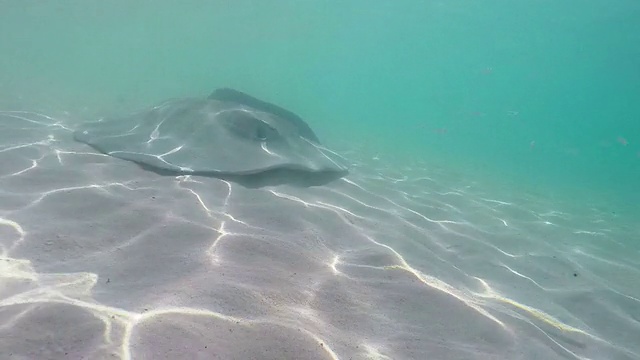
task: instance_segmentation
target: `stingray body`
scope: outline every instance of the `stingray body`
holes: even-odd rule
[[[137,163],[147,169],[162,174],[187,174],[213,176],[235,180],[252,180],[261,183],[278,183],[303,179],[307,184],[321,183],[347,175],[347,169],[335,153],[323,147],[309,126],[298,116],[287,110],[232,89],[222,88],[215,91],[207,98],[186,98],[169,100],[145,110],[124,116],[100,119],[82,124],[74,133],[74,138],[108,155]]]

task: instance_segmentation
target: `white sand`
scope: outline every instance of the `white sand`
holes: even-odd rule
[[[640,359],[640,275],[637,250],[626,250],[616,239],[637,235],[637,229],[614,228],[607,214],[594,209],[562,210],[559,205],[519,193],[490,195],[467,179],[421,166],[399,169],[375,160],[360,161],[358,153],[342,153],[357,164],[346,178],[321,187],[301,188],[282,186],[251,189],[213,178],[159,176],[128,162],[99,154],[87,146],[73,141],[65,120],[33,113],[0,111],[0,359],[588,359]],[[595,255],[609,248],[612,256]]]

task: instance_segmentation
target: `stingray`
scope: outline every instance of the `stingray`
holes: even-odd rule
[[[146,109],[122,116],[103,118],[81,124],[74,132],[74,139],[90,146],[102,153],[138,164],[145,169],[164,175],[191,175],[210,176],[240,182],[247,186],[259,186],[284,183],[295,183],[301,185],[320,185],[344,176],[349,172],[342,158],[322,145],[316,135],[305,121],[291,111],[230,88],[219,88],[205,98],[182,98],[168,100]]]

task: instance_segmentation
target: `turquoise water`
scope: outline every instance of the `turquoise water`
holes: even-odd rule
[[[274,1],[151,1],[0,1],[0,104],[3,109],[25,108],[49,113],[102,114],[143,107],[167,98],[207,94],[217,87],[230,86],[282,105],[301,115],[327,145],[358,150],[357,158],[395,168],[394,176],[401,177],[405,168],[419,174],[416,164],[443,176],[434,180],[438,187],[476,185],[468,199],[433,210],[452,209],[453,215],[488,221],[477,226],[490,241],[494,239],[530,255],[556,259],[551,253],[530,251],[539,239],[547,249],[557,245],[560,252],[594,261],[580,271],[589,274],[594,295],[608,283],[632,305],[620,314],[635,325],[628,314],[638,314],[638,282],[627,274],[637,274],[640,169],[640,1],[530,1]],[[560,230],[533,230],[514,246],[512,228],[496,230],[492,211],[505,204],[497,202],[503,199],[510,207],[502,213],[524,218],[523,233],[544,219],[553,219],[555,212],[566,215]],[[592,326],[608,339],[624,338],[633,343],[634,333],[604,322]],[[403,255],[417,264],[429,262],[407,242]],[[419,180],[399,190],[410,204],[420,184]],[[588,230],[612,242],[581,238]],[[487,200],[493,207],[472,208],[476,199]],[[589,299],[579,315],[595,313]],[[524,210],[525,204],[542,204],[539,208]]]
[[[348,1],[174,1],[112,1],[2,2],[0,52],[1,77],[4,91],[31,99],[47,99],[63,104],[98,103],[108,110],[111,101],[134,105],[180,95],[205,93],[217,86],[233,86],[285,104],[305,117],[323,137],[334,137],[364,144],[371,153],[432,159],[483,177],[562,196],[586,198],[615,207],[632,217],[640,194],[640,100],[640,47],[640,3],[633,1],[611,3],[607,1],[568,2],[458,1]]]

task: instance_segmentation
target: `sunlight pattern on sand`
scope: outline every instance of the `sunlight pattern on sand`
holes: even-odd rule
[[[264,359],[414,359],[429,353],[432,358],[519,358],[632,359],[640,356],[637,338],[640,322],[633,312],[640,308],[640,289],[632,285],[640,276],[633,251],[616,251],[604,259],[600,247],[623,249],[617,240],[638,230],[618,227],[610,215],[598,209],[579,209],[518,192],[496,198],[473,182],[417,162],[414,166],[398,168],[379,160],[370,161],[349,148],[340,154],[358,164],[349,176],[322,187],[303,188],[284,185],[251,189],[223,180],[193,176],[160,176],[123,161],[103,155],[71,140],[71,124],[51,116],[28,112],[2,111],[0,141],[0,357],[159,359],[257,358]]]

